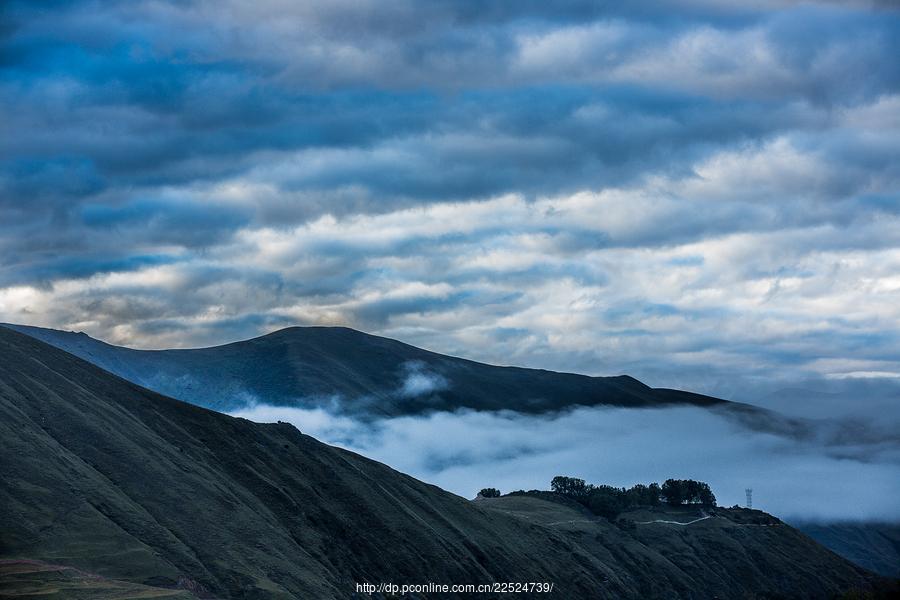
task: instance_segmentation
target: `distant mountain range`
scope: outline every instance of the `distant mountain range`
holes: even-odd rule
[[[0,595],[10,598],[39,597],[75,587],[79,598],[234,598],[263,599],[368,597],[355,591],[358,582],[426,583],[553,582],[556,598],[827,598],[880,584],[877,577],[832,553],[798,531],[759,511],[719,509],[690,525],[668,524],[695,519],[691,509],[631,515],[633,521],[620,526],[586,515],[571,507],[535,498],[508,497],[473,503],[355,454],[322,444],[285,423],[256,424],[159,395],[36,339],[0,327],[0,544]],[[346,332],[351,340],[368,339]]]
[[[653,389],[628,376],[597,377],[524,368],[494,366],[431,352],[393,340],[341,327],[291,327],[254,339],[203,349],[145,351],[115,346],[93,339],[85,334],[9,324],[5,326],[65,350],[127,380],[169,396],[219,411],[232,411],[256,402],[282,406],[308,407],[323,406],[345,413],[393,416],[443,410],[512,410],[525,413],[551,412],[577,406],[608,405],[630,407],[644,407],[677,404],[707,407],[728,405],[726,401],[693,393],[664,389]]]

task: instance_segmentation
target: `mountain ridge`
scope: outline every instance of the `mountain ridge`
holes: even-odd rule
[[[531,413],[550,413],[599,404],[647,408],[682,404],[713,410],[744,428],[794,439],[815,440],[820,433],[815,423],[738,402],[730,402],[682,391],[651,388],[627,375],[606,378],[508,366],[487,365],[462,358],[446,356],[394,340],[343,327],[289,327],[258,337],[205,348],[165,350],[138,350],[116,346],[91,338],[88,334],[6,324],[7,328],[44,340],[128,380],[166,395],[218,410],[239,412],[258,403],[301,408],[323,408],[326,412],[348,414],[362,420],[463,409]],[[894,553],[885,551],[884,535],[892,532],[879,524],[858,527],[842,526],[823,535],[824,529],[799,522],[799,527],[845,557],[888,576],[897,572],[886,563]],[[437,375],[437,388],[417,395],[403,395],[405,381],[427,385]],[[523,403],[522,396],[543,388],[544,402]],[[358,383],[359,365],[377,364],[373,373],[363,373]],[[302,387],[317,391],[305,397],[297,390]],[[306,344],[295,344],[296,338],[306,338]],[[506,386],[503,376],[514,380]],[[327,351],[316,353],[320,344]],[[870,540],[868,547],[859,540]]]
[[[709,407],[728,405],[727,401],[689,392],[650,387],[628,375],[599,377],[512,366],[497,366],[432,352],[395,340],[343,327],[289,327],[258,337],[222,345],[195,349],[139,350],[111,345],[83,334],[21,325],[0,324],[65,350],[122,377],[163,394],[217,410],[235,410],[257,402],[281,406],[314,407],[326,405],[348,413],[393,416],[444,410],[512,410],[525,413],[551,412],[575,406],[602,405],[644,407],[677,404]]]
[[[201,596],[256,599],[353,597],[354,582],[407,582],[478,583],[494,581],[553,581],[564,598],[663,598],[770,597],[777,593],[821,599],[855,589],[868,590],[879,578],[842,559],[791,528],[737,528],[731,511],[722,508],[720,521],[695,531],[664,530],[636,535],[602,520],[591,523],[592,542],[583,541],[584,534],[476,504],[348,451],[324,445],[286,423],[256,424],[156,394],[43,342],[0,327],[0,436],[5,450],[0,456],[0,559],[42,561],[76,568],[127,583],[187,589]],[[730,567],[735,570],[726,578],[717,570]],[[3,588],[13,598],[19,588]]]

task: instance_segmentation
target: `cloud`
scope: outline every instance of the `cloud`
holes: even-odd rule
[[[812,520],[900,520],[895,499],[900,490],[900,447],[896,438],[874,437],[869,443],[857,430],[844,444],[832,433],[804,440],[748,430],[723,415],[696,408],[640,409],[583,408],[551,417],[527,416],[514,413],[435,413],[427,417],[406,417],[362,423],[346,417],[333,416],[323,409],[306,410],[259,405],[234,414],[259,422],[290,421],[305,433],[358,452],[461,495],[472,498],[481,487],[494,486],[506,492],[518,489],[548,489],[551,477],[561,474],[580,477],[592,482],[623,486],[675,477],[709,481],[721,505],[743,504],[744,488],[754,488],[754,506],[784,518]]]
[[[430,372],[425,364],[420,361],[411,361],[403,364],[403,371],[406,373],[401,386],[397,394],[403,398],[412,398],[429,395],[449,388],[450,385],[446,378],[437,373]]]
[[[258,3],[192,1],[105,2],[7,3],[0,40],[0,111],[17,117],[0,122],[0,320],[82,330],[109,341],[144,347],[193,346],[233,341],[289,324],[345,324],[472,359],[598,374],[629,373],[651,383],[763,402],[777,388],[826,389],[848,373],[900,373],[898,314],[900,67],[896,61],[900,13],[884,3],[769,2],[750,5],[694,0],[616,4],[515,2],[334,2],[323,5],[266,0]]]

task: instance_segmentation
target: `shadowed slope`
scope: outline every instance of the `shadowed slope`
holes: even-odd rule
[[[0,598],[29,600],[49,598],[71,600],[189,600],[196,597],[184,590],[167,589],[113,580],[68,567],[30,560],[0,560]]]
[[[254,339],[210,348],[187,350],[141,351],[109,345],[82,334],[16,325],[6,325],[89,361],[115,374],[164,394],[217,410],[236,410],[254,401],[277,405],[310,407],[322,404],[352,413],[382,415],[416,414],[436,410],[512,410],[529,413],[549,412],[580,405],[655,406],[672,403],[708,406],[728,404],[721,400],[686,392],[652,389],[629,376],[597,377],[514,367],[500,367],[437,354],[393,340],[339,327],[293,327]]]
[[[703,566],[718,546],[697,540],[689,572],[649,540],[639,540],[624,532],[608,538],[614,553],[565,532],[470,502],[354,454],[324,445],[285,424],[259,425],[163,397],[111,375],[67,353],[10,330],[0,329],[0,473],[0,556],[76,567],[114,580],[163,587],[180,586],[226,598],[346,598],[361,581],[480,583],[495,581],[553,581],[561,598],[636,598],[648,596],[632,584],[639,571],[650,573],[660,597],[679,597],[689,585],[692,598],[707,598],[724,589],[730,597],[753,597],[765,591],[797,589],[807,597],[826,597],[834,592],[868,584],[870,576],[786,527],[779,554],[744,551],[734,569],[752,568],[752,575],[722,583],[716,571]],[[715,534],[730,544],[750,549],[745,530],[737,538],[727,531]],[[797,570],[786,575],[786,555]]]
[[[839,522],[833,523],[797,522],[792,525],[818,542],[830,548],[842,556],[855,563],[887,577],[900,578],[900,523],[860,522]]]
[[[197,582],[201,587],[229,597],[289,597],[301,590],[313,597],[346,597],[354,581],[392,579],[461,581],[502,578],[506,573],[550,577],[558,566],[527,557],[528,543],[546,542],[545,536],[529,534],[526,524],[474,510],[470,503],[356,455],[323,445],[286,424],[260,425],[216,413],[155,394],[110,375],[66,353],[14,332],[0,329],[0,429],[3,445],[0,527],[3,554],[77,566],[115,579],[174,584],[180,579]],[[501,553],[492,551],[499,538],[513,540]],[[591,584],[586,578],[572,590]]]

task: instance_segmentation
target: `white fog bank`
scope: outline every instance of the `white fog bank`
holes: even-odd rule
[[[398,470],[468,498],[484,487],[498,487],[504,492],[519,489],[548,489],[551,477],[561,474],[580,477],[590,482],[625,486],[675,477],[709,481],[722,506],[744,503],[744,488],[753,487],[754,506],[786,519],[823,520],[900,520],[900,446],[891,440],[847,447],[832,447],[822,442],[802,441],[750,430],[714,412],[697,408],[636,409],[610,408],[581,408],[553,417],[513,413],[445,412],[419,417],[399,417],[366,422],[316,409],[301,409],[258,405],[232,414],[258,422],[288,421],[309,435],[385,463]]]

